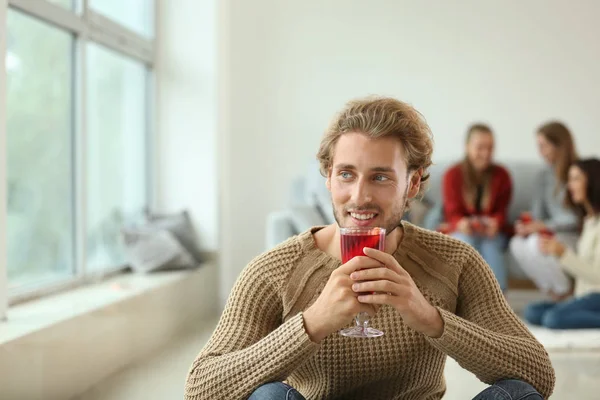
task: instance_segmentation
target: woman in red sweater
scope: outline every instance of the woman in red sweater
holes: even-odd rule
[[[507,222],[507,213],[512,194],[512,180],[507,170],[493,162],[494,138],[492,131],[487,125],[475,124],[470,127],[467,133],[465,159],[452,167],[445,173],[443,180],[443,195],[444,213],[447,229],[452,235],[472,245],[482,256],[491,267],[502,290],[505,291],[507,286],[507,276],[503,255],[509,229]]]

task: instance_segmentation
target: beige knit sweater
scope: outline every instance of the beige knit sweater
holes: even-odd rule
[[[577,244],[577,254],[569,247],[560,259],[560,262],[564,269],[572,275],[575,279],[575,295],[579,297],[592,293],[600,293],[600,217],[587,218],[584,221],[583,230]]]
[[[217,327],[209,341],[194,361],[188,376],[185,391],[185,399],[245,399],[259,386],[268,382],[285,380],[308,399],[441,399],[445,391],[443,372],[447,354],[488,385],[502,378],[516,378],[529,382],[547,398],[554,388],[555,374],[547,353],[508,306],[490,269],[474,249],[448,236],[425,230],[404,222],[404,237],[394,255],[404,269],[408,271],[427,299],[438,308],[445,323],[444,332],[440,338],[432,339],[407,327],[393,307],[383,306],[371,320],[371,325],[386,332],[383,337],[364,339],[348,338],[334,333],[317,345],[311,341],[304,328],[302,312],[315,300],[325,285],[330,274],[341,262],[317,248],[312,233],[320,228],[314,228],[288,240],[276,248],[256,258],[245,268],[232,291]]]

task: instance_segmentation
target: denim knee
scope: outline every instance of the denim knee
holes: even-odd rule
[[[525,320],[531,324],[541,326],[544,315],[548,313],[550,307],[546,306],[542,303],[531,303],[526,306],[523,311],[523,316]]]
[[[290,386],[284,383],[280,382],[270,382],[259,387],[251,394],[248,400],[305,400],[303,396]]]
[[[507,379],[496,382],[494,385],[504,391],[509,395],[511,400],[543,400],[543,398],[539,392],[530,384],[524,381],[515,379]]]
[[[557,312],[553,310],[545,313],[541,320],[541,325],[547,328],[552,329],[561,329],[563,326],[563,319],[560,312]]]
[[[544,400],[540,393],[528,383],[520,380],[512,379],[508,379],[499,381],[482,392],[473,399],[476,400]]]

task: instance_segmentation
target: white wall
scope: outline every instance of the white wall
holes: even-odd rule
[[[218,244],[218,195],[217,144],[217,98],[216,65],[217,61],[216,14],[216,0],[158,0],[157,19],[157,103],[156,173],[157,183],[154,189],[155,205],[159,210],[173,212],[188,208],[198,231],[203,250],[216,251]]]
[[[251,258],[263,250],[266,214],[285,205],[290,179],[304,169],[307,161],[315,155],[320,137],[330,118],[348,99],[368,94],[392,95],[412,103],[425,115],[433,130],[436,143],[435,160],[453,159],[460,156],[465,128],[473,120],[489,122],[499,135],[497,158],[527,160],[537,158],[533,136],[534,127],[550,118],[559,118],[567,122],[576,135],[579,148],[584,155],[600,153],[600,117],[596,109],[600,101],[600,76],[598,72],[600,27],[596,20],[600,12],[600,2],[593,0],[543,0],[487,2],[477,0],[445,1],[378,1],[334,0],[326,1],[228,0],[221,3],[220,70],[225,71],[219,133],[221,140],[222,283],[221,288],[225,297],[238,274]]]

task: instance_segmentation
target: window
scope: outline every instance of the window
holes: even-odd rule
[[[88,241],[88,264],[91,269],[96,269],[106,265],[118,265],[124,262],[122,249],[118,238],[120,229],[123,224],[135,220],[146,205],[145,157],[147,148],[145,103],[146,99],[146,71],[144,65],[95,44],[90,44],[87,53],[88,76],[87,95],[88,114],[87,167],[88,177],[87,181]]]
[[[154,33],[152,27],[154,15],[153,10],[153,0],[89,0],[90,7],[104,16],[114,20],[131,30],[146,37],[151,37]]]
[[[0,75],[0,100],[0,159],[6,159],[6,173],[0,168],[0,195],[7,206],[0,210],[0,228],[7,238],[0,234],[0,249],[6,246],[7,259],[0,259],[0,320],[4,315],[8,299],[21,299],[53,291],[68,284],[83,282],[124,267],[125,258],[120,238],[121,228],[140,216],[149,203],[149,125],[150,83],[153,71],[154,51],[152,20],[154,0],[89,0],[85,2],[76,0],[9,0],[0,4],[0,32],[6,32],[5,49],[0,39],[0,56],[5,60]]]
[[[6,59],[7,75],[7,153],[7,268],[9,288],[21,286],[37,281],[42,282],[72,275],[74,262],[73,203],[72,117],[73,99],[73,38],[71,34],[54,28],[47,24],[14,10],[8,10],[7,23],[9,36]]]

